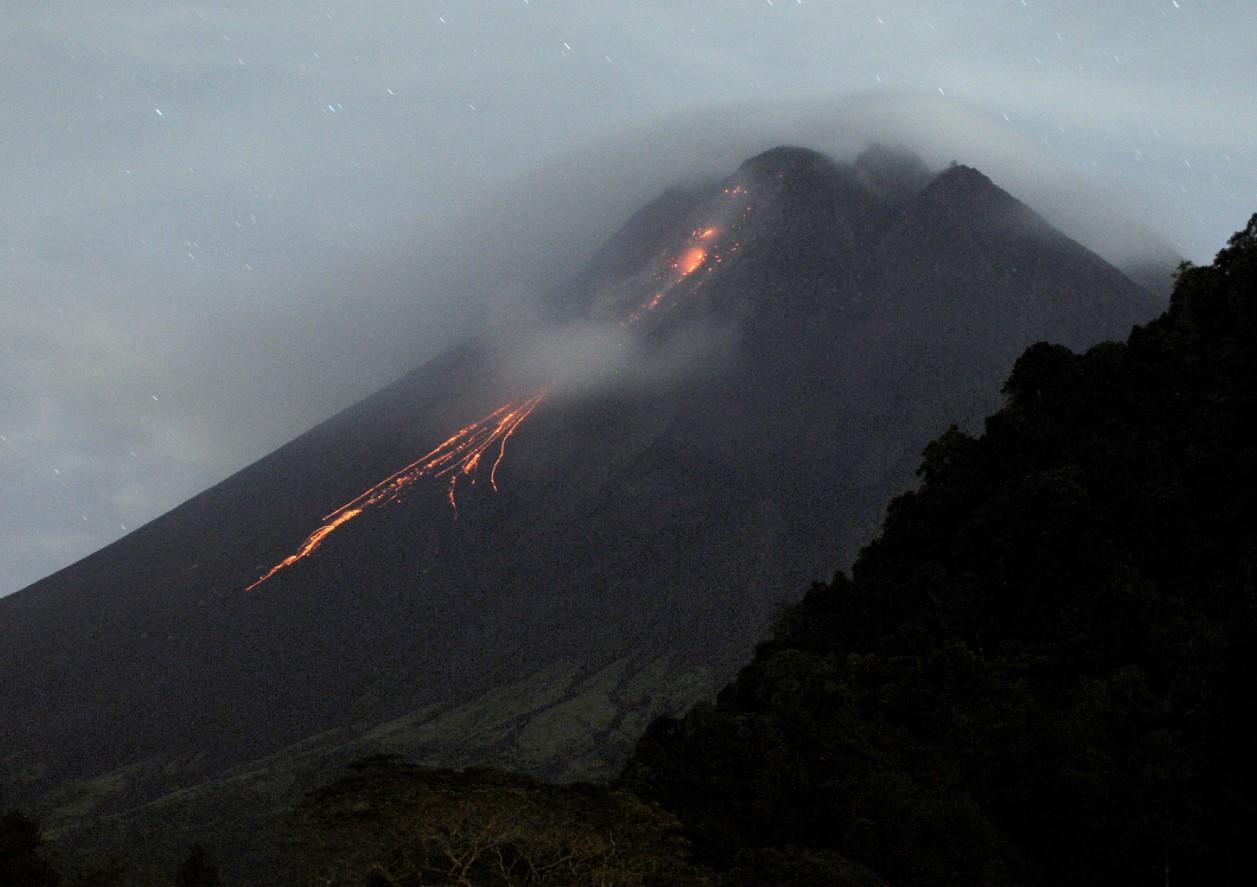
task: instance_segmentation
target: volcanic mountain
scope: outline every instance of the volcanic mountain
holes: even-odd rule
[[[491,763],[564,779],[610,773],[654,714],[680,711],[725,681],[750,652],[779,601],[846,564],[872,533],[889,496],[908,486],[922,446],[951,422],[972,423],[998,405],[1001,380],[1024,347],[1044,338],[1077,348],[1126,333],[1158,310],[1157,300],[1093,253],[1059,233],[976,170],[960,165],[933,174],[911,155],[880,147],[845,165],[803,148],[778,148],[750,159],[723,181],[666,192],[629,220],[584,269],[548,297],[526,332],[487,334],[450,351],[111,546],[0,602],[0,762],[10,800],[67,815],[126,807],[305,742],[304,749],[395,750],[441,765]]]

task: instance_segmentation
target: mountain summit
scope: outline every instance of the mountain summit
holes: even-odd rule
[[[806,149],[781,147],[751,158],[725,180],[665,194],[632,217],[587,266],[548,298],[545,329],[466,342],[111,546],[0,603],[0,758],[11,795],[66,817],[121,809],[304,742],[299,754],[397,751],[443,765],[490,763],[566,778],[610,773],[655,714],[680,711],[728,678],[760,636],[779,597],[846,563],[872,535],[886,499],[909,485],[922,446],[951,422],[972,423],[998,405],[1000,384],[1017,353],[1041,338],[1083,348],[1153,316],[1156,300],[1094,254],[1060,234],[978,172],[958,165],[933,176],[909,154],[878,147],[848,166]]]

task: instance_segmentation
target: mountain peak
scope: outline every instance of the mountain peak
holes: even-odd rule
[[[890,493],[910,485],[917,454],[939,427],[974,422],[998,403],[1003,370],[1027,344],[1046,338],[1082,347],[1146,319],[1132,283],[1064,238],[1029,237],[1021,216],[999,212],[1012,199],[967,166],[944,171],[920,194],[897,207],[868,184],[874,171],[912,170],[913,160],[880,149],[864,157],[863,170],[803,148],[781,146],[745,161],[738,178],[665,194],[635,216],[549,300],[558,322],[515,339],[480,337],[404,377],[125,539],[0,604],[0,790],[7,800],[78,810],[74,785],[137,765],[91,815],[118,812],[318,736],[325,755],[394,748],[453,766],[495,764],[580,779],[617,769],[642,717],[680,710],[727,676],[759,637],[777,589],[801,588],[863,545]]]
[[[990,178],[975,168],[953,161],[947,169],[937,175],[931,183],[932,187],[946,188],[949,193],[960,194],[968,192],[976,192],[991,189],[1002,191]]]
[[[825,155],[811,149],[795,146],[782,145],[763,152],[745,161],[738,170],[759,176],[774,176],[823,170],[828,171],[836,168],[834,161]]]
[[[1047,230],[1050,226],[1029,209],[978,169],[953,161],[948,167],[933,177],[922,191],[920,196],[928,203],[956,208],[967,207],[970,212],[981,206],[984,212],[1012,212],[1023,216],[1037,227]],[[1001,214],[1001,225],[1007,220]]]
[[[892,202],[897,202],[908,199],[923,190],[930,183],[932,172],[919,155],[901,146],[874,142],[855,159],[854,168],[870,188]]]

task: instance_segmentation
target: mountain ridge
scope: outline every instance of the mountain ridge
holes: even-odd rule
[[[821,883],[830,864],[850,864],[869,876],[840,883],[1003,884],[1248,883],[1254,876],[1250,839],[1257,816],[1257,767],[1254,762],[1257,625],[1253,582],[1257,537],[1246,515],[1257,498],[1257,334],[1257,220],[1256,214],[1209,266],[1183,268],[1167,311],[1119,343],[1105,341],[1080,354],[1047,342],[1034,344],[1017,359],[1004,388],[1008,401],[972,437],[953,426],[928,445],[920,465],[921,486],[889,503],[883,530],[853,565],[785,609],[750,661],[711,703],[651,726],[618,784],[680,816],[697,858],[737,884],[772,882],[784,856]]]
[[[1005,365],[1032,338],[1099,339],[1152,314],[1153,301],[1119,273],[1073,242],[1019,230],[983,241],[981,222],[1002,231],[990,212],[936,213],[937,204],[1022,206],[987,180],[951,170],[908,197],[909,185],[875,191],[858,168],[792,148],[758,155],[723,182],[668,193],[636,215],[550,302],[560,319],[591,318],[604,331],[641,312],[622,339],[649,359],[715,330],[717,346],[671,372],[621,384],[542,401],[510,440],[497,485],[462,483],[456,518],[444,483],[419,482],[322,539],[317,549],[248,594],[243,590],[311,537],[323,515],[419,457],[456,429],[530,390],[509,353],[487,338],[458,347],[335,416],[115,544],[0,603],[0,677],[20,690],[0,701],[0,760],[18,797],[44,796],[133,762],[166,759],[177,769],[166,790],[336,728],[367,729],[437,704],[456,709],[522,677],[569,666],[594,673],[627,656],[672,663],[651,691],[675,713],[694,699],[669,696],[673,687],[691,687],[700,667],[718,682],[740,663],[770,615],[776,589],[797,587],[845,562],[871,534],[886,494],[909,483],[919,447],[946,421],[975,419],[996,401]],[[486,761],[513,758],[511,743],[488,726],[481,742]],[[982,267],[1031,256],[1019,278]],[[964,176],[967,189],[943,201],[932,188]],[[941,299],[924,292],[923,278],[951,281]],[[959,249],[1002,251],[979,264]],[[614,768],[623,748],[605,750],[604,767]],[[914,181],[910,161],[891,180]],[[101,719],[126,727],[102,736]],[[593,737],[584,761],[603,755]],[[537,771],[562,776],[558,760]]]

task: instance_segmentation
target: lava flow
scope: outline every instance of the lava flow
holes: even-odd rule
[[[625,326],[631,326],[641,320],[644,315],[657,309],[676,286],[706,265],[710,271],[713,265],[721,263],[724,258],[717,251],[714,242],[721,232],[718,227],[708,226],[692,231],[683,250],[668,262],[669,278],[666,285],[624,318],[620,323]],[[740,187],[736,189],[724,189],[724,195],[739,196],[745,193],[745,189]],[[740,248],[740,243],[733,243],[729,252],[735,252]]]
[[[682,278],[687,277],[700,267],[707,258],[707,253],[704,248],[696,246],[688,249],[677,259],[674,265]]]
[[[368,510],[397,501],[406,489],[423,477],[448,478],[447,499],[457,513],[456,489],[459,481],[466,478],[474,486],[484,455],[496,445],[496,454],[489,472],[490,486],[497,491],[497,471],[505,455],[507,443],[519,426],[540,404],[548,392],[544,389],[525,399],[505,404],[478,420],[463,427],[428,453],[324,516],[324,523],[308,536],[294,553],[284,558],[245,589],[251,591],[278,573],[314,553],[331,533]]]
[[[447,499],[457,516],[457,488],[459,481],[465,479],[475,486],[484,455],[496,446],[496,454],[488,474],[491,487],[497,492],[497,471],[504,457],[507,443],[518,428],[536,409],[547,395],[549,389],[542,389],[528,398],[504,404],[485,416],[465,426],[423,456],[324,516],[322,524],[305,539],[294,553],[282,559],[245,589],[251,591],[282,571],[314,553],[328,536],[367,510],[398,501],[406,489],[425,477],[447,479]],[[622,320],[625,327],[637,323],[645,312],[654,311],[677,285],[707,264],[720,262],[722,257],[715,250],[714,242],[721,232],[716,226],[695,229],[688,238],[685,248],[668,263],[667,283],[652,297]],[[746,191],[741,186],[723,191],[727,196],[739,196]],[[729,251],[736,252],[740,244],[734,242]]]

